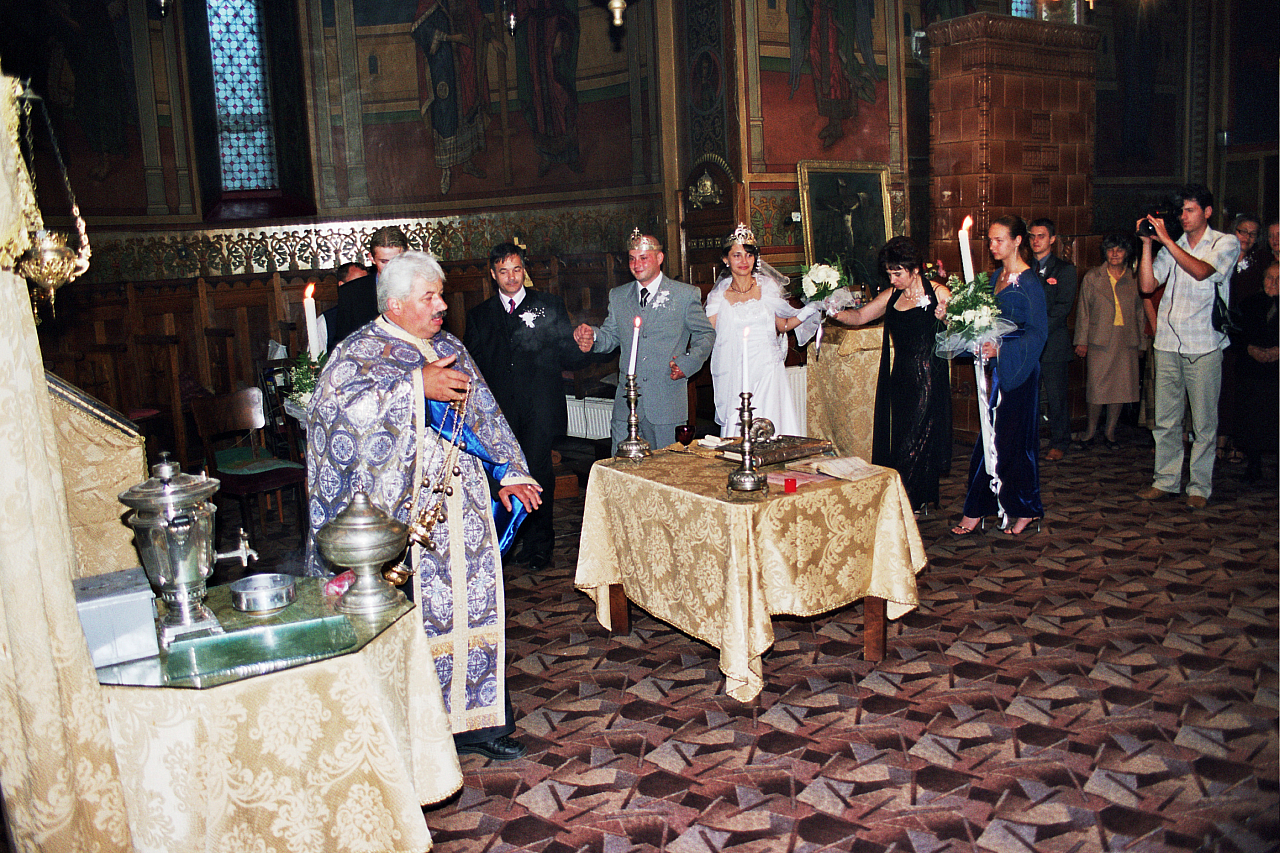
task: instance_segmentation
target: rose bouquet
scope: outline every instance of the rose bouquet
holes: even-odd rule
[[[1002,317],[988,273],[982,271],[970,282],[964,283],[953,273],[947,281],[952,295],[946,307],[945,317],[946,329],[937,333],[935,351],[939,356],[950,358],[966,353],[977,354],[983,343],[993,342],[1016,328],[1016,324]]]

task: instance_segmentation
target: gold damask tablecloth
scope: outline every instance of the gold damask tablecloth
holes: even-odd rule
[[[420,806],[447,798],[461,787],[462,777],[436,673],[416,609],[411,609],[359,652],[203,690],[104,686],[108,720],[117,756],[136,851],[275,851],[297,853],[323,851],[427,851],[433,844]]]
[[[858,456],[871,460],[875,398],[884,327],[845,328],[828,324],[825,328],[820,350],[811,342],[807,349],[807,431],[810,436],[831,440],[838,456]]]
[[[896,471],[880,467],[868,478],[852,481],[835,479],[804,485],[791,495],[774,488],[765,500],[725,497],[729,462],[660,450],[640,463],[607,459],[592,466],[587,490],[575,584],[595,600],[599,622],[610,629],[608,585],[621,583],[628,598],[654,616],[718,648],[729,694],[742,702],[754,698],[763,687],[761,655],[773,644],[771,617],[778,614],[808,616],[839,608],[869,595],[885,599],[888,618],[897,618],[918,605],[915,577],[927,560],[906,492]]]

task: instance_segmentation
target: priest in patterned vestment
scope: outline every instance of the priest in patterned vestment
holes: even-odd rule
[[[449,488],[437,495],[444,501],[445,517],[430,530],[431,549],[411,544],[408,558],[417,576],[410,581],[432,652],[459,753],[470,752],[501,760],[523,756],[526,747],[509,735],[515,730],[505,682],[505,613],[501,556],[524,513],[540,505],[540,488],[530,475],[519,445],[463,343],[442,328],[447,307],[442,297],[444,273],[434,256],[420,252],[407,252],[389,262],[377,279],[380,316],[345,338],[331,355],[319,377],[308,411],[307,459],[310,527],[305,555],[308,575],[326,575],[332,572],[316,550],[315,533],[340,513],[358,490],[395,518],[407,523],[441,480],[455,433],[458,453]],[[497,484],[497,498],[491,499],[490,480]]]

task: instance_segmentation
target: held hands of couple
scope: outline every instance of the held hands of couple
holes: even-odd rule
[[[589,352],[594,344],[595,334],[591,326],[584,323],[578,326],[574,332],[574,339],[582,352]]]
[[[456,361],[457,355],[450,355],[422,366],[424,393],[427,399],[443,402],[451,402],[463,400],[470,385],[470,375],[460,371],[449,368]]]

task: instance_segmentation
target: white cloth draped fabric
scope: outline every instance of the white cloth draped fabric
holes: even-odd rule
[[[53,416],[25,280],[13,274],[9,266],[22,250],[34,202],[16,144],[17,116],[12,79],[6,78],[0,109],[6,136],[0,143],[0,290],[0,333],[9,344],[0,351],[4,404],[0,406],[0,457],[7,462],[0,482],[0,622],[0,780],[17,850],[127,852],[133,849],[117,763],[108,730],[104,703],[77,615],[72,583],[75,556]]]

